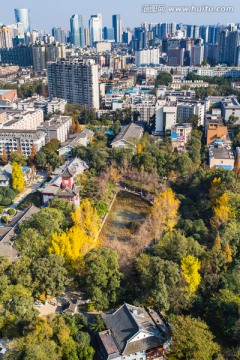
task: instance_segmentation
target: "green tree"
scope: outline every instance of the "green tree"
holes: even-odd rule
[[[42,151],[41,151],[37,153],[35,157],[35,162],[37,167],[38,166],[40,168],[45,168],[47,164],[47,158],[46,154]]]
[[[10,159],[11,164],[16,163],[22,166],[25,166],[27,163],[27,158],[26,156],[21,154],[21,152],[11,152]]]
[[[185,237],[181,230],[172,230],[174,231],[167,232],[154,247],[153,250],[154,254],[162,258],[162,259],[169,260],[180,263],[181,259],[189,255],[195,256],[199,256],[203,254],[203,250],[200,244],[192,238]]]
[[[169,360],[180,360],[184,359],[199,360],[209,360],[219,353],[219,348],[218,344],[214,342],[214,338],[208,327],[204,322],[199,319],[193,318],[189,316],[176,316],[171,319],[172,328],[173,336],[173,344],[170,349],[170,352],[168,356]]]
[[[164,72],[160,72],[157,76],[155,83],[156,88],[159,85],[163,85],[167,86],[168,84],[172,82],[172,78],[171,74]]]
[[[14,243],[14,247],[24,256],[25,255],[33,259],[43,256],[47,254],[47,251],[50,245],[50,239],[40,234],[38,230],[34,228],[28,227],[30,228],[22,227],[21,228],[15,239]]]
[[[148,305],[153,305],[157,306],[161,310],[168,310],[170,306],[170,298],[169,293],[171,293],[171,289],[177,284],[180,278],[179,266],[171,261],[161,259],[160,257],[144,254],[139,257],[135,262],[135,269],[136,269],[140,284],[138,286],[140,290],[140,296],[142,296],[144,303]]]
[[[36,229],[40,235],[45,236],[43,237],[49,238],[53,232],[59,232],[64,221],[64,216],[61,210],[60,210],[53,208],[45,208],[43,209],[42,209],[36,214],[27,221],[21,224],[20,230],[22,231],[23,228],[27,229],[31,228],[32,229]]]
[[[67,277],[67,271],[65,268],[65,262],[63,258],[56,255],[51,254],[43,258],[37,259],[33,264],[32,269],[32,273],[34,289],[35,293],[39,294],[43,293],[55,295],[63,292],[65,284]]]
[[[120,284],[121,274],[119,270],[118,259],[117,253],[109,249],[105,248],[98,248],[90,251],[85,257],[85,289],[87,294],[92,300],[97,308],[101,309],[105,309],[109,307],[109,304],[113,304],[116,302],[120,288]]]

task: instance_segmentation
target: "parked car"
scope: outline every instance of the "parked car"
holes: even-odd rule
[[[35,301],[34,304],[34,306],[43,306],[43,303],[38,301]]]

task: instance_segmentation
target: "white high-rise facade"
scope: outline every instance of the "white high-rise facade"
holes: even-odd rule
[[[95,15],[91,15],[91,17],[89,21],[90,39],[90,45],[93,46],[94,46],[95,43],[102,40],[102,16],[101,14],[97,14]]]
[[[152,49],[148,49],[137,51],[135,53],[135,62],[136,66],[140,66],[143,64],[159,64],[159,57],[160,55],[159,48],[156,48]]]

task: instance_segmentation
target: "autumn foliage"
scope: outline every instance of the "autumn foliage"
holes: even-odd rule
[[[161,234],[166,231],[173,229],[177,222],[178,218],[178,210],[180,205],[180,201],[176,198],[174,193],[170,187],[163,192],[158,195],[154,200],[153,206],[151,210],[151,214],[153,222],[153,228],[155,235],[155,240],[160,238]]]
[[[185,279],[188,285],[188,289],[187,289],[189,293],[195,293],[201,281],[201,277],[198,271],[200,270],[200,263],[198,259],[190,255],[188,256],[183,258],[181,262],[181,268],[183,276]]]
[[[222,224],[226,223],[229,219],[231,214],[231,209],[229,205],[229,199],[226,193],[225,193],[220,196],[220,197],[216,199],[215,204],[213,207],[214,215],[211,219],[211,226],[214,228],[219,228]]]
[[[60,233],[53,233],[51,239],[51,246],[49,252],[63,257],[70,268],[75,268],[81,264],[82,259],[85,254],[90,250],[96,246],[98,233],[100,222],[97,213],[96,209],[93,207],[88,199],[84,199],[81,203],[80,208],[76,207],[75,212],[72,213],[73,226],[65,231]]]
[[[21,165],[15,162],[12,165],[12,188],[15,190],[21,191],[24,187],[24,175],[22,171]]]

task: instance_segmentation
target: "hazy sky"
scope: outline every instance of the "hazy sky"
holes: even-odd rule
[[[69,18],[75,13],[84,15],[85,26],[91,14],[97,13],[101,13],[103,17],[103,25],[111,26],[111,14],[121,13],[124,27],[132,27],[140,25],[142,21],[149,22],[170,22],[172,21],[180,23],[199,24],[210,24],[225,23],[240,22],[240,2],[235,0],[226,1],[222,0],[166,0],[153,1],[147,0],[85,0],[84,2],[80,0],[7,0],[5,1],[1,0],[0,11],[0,23],[9,24],[15,22],[14,13],[14,8],[29,8],[31,11],[31,27],[39,30],[42,29],[50,30],[52,27],[59,26],[69,30]],[[154,13],[142,12],[142,5],[148,5],[155,4],[159,5],[164,4],[167,6],[183,6],[190,5],[201,6],[205,5],[212,6],[234,6],[233,12],[177,12],[169,12],[169,9],[163,13]],[[147,6],[144,11],[148,11]]]

